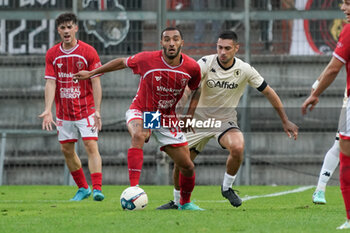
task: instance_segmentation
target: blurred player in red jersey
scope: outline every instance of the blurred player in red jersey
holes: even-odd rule
[[[343,28],[338,40],[337,45],[333,53],[333,56],[327,66],[321,74],[319,78],[320,81],[317,87],[304,102],[302,106],[302,113],[306,114],[308,108],[311,111],[319,101],[319,97],[324,90],[334,81],[344,64],[346,65],[347,78],[347,97],[349,97],[350,91],[350,25],[346,24]],[[349,99],[346,104],[346,108],[342,108],[339,125],[339,133],[340,141],[339,139],[340,152],[339,156],[340,162],[340,184],[342,195],[344,200],[347,217],[347,221],[336,229],[350,229],[350,119],[347,117],[350,113],[350,104]],[[350,23],[350,0],[344,0],[341,6],[341,10],[345,13],[347,23]]]
[[[78,82],[73,79],[73,74],[81,70],[92,70],[102,65],[95,49],[89,45],[75,38],[78,30],[77,19],[75,15],[71,13],[63,13],[56,20],[57,30],[62,41],[48,50],[46,56],[46,62],[45,77],[46,81],[45,92],[45,110],[39,117],[43,118],[42,126],[43,130],[52,130],[52,123],[56,126],[58,133],[58,139],[68,167],[74,180],[79,188],[76,194],[71,200],[78,201],[85,199],[91,195],[91,190],[88,185],[83,171],[81,162],[75,151],[75,143],[77,142],[79,133],[82,137],[87,154],[93,189],[93,199],[96,201],[101,201],[105,198],[101,191],[102,181],[102,163],[97,144],[98,136],[98,132],[101,128],[102,124],[100,116],[100,107],[102,95],[100,80],[99,75],[95,75],[88,80]],[[51,110],[54,100],[56,105],[56,123],[53,119]]]
[[[81,71],[73,76],[80,80],[99,74],[114,71],[126,68],[131,68],[135,74],[140,74],[140,81],[137,93],[129,109],[126,113],[126,118],[128,130],[131,136],[131,145],[128,151],[128,165],[130,185],[132,186],[139,185],[139,180],[143,162],[143,145],[149,138],[151,134],[151,129],[146,125],[148,119],[142,116],[152,115],[149,123],[153,123],[155,119],[160,119],[161,114],[161,120],[157,122],[159,128],[153,128],[152,132],[161,146],[161,150],[165,151],[179,168],[180,172],[180,193],[181,197],[180,202],[179,209],[186,210],[203,210],[190,201],[190,197],[195,184],[195,178],[194,165],[190,158],[190,154],[185,135],[180,129],[175,111],[175,106],[182,96],[187,84],[194,94],[198,88],[201,78],[200,68],[196,61],[181,52],[181,49],[184,43],[182,34],[179,29],[170,27],[165,29],[161,34],[161,42],[162,50],[150,52],[142,52],[127,58],[117,58],[92,71]],[[196,106],[199,96],[197,93],[191,102],[188,115],[193,115],[194,109],[192,106]]]

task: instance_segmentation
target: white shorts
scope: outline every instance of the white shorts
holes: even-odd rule
[[[350,140],[350,102],[348,101],[347,101],[346,105],[347,106],[342,108],[339,121],[339,137],[342,139],[346,140]]]
[[[183,133],[179,127],[173,128],[165,128],[161,127],[160,129],[150,129],[150,131],[156,139],[160,146],[162,147],[159,149],[163,151],[165,146],[179,147],[188,145],[185,134]],[[126,113],[126,121],[127,125],[130,121],[137,119],[139,119],[143,120],[143,114],[141,111],[134,109],[129,109]]]
[[[205,146],[209,141],[210,139],[215,137],[220,146],[222,147],[219,142],[221,137],[228,131],[231,129],[239,129],[236,122],[232,121],[225,121],[227,122],[222,122],[221,127],[217,129],[211,129],[205,128],[207,129],[201,129],[195,128],[195,133],[191,132],[189,132],[185,134],[188,142],[189,148],[192,150],[196,150],[198,154],[199,153],[203,150]]]
[[[56,118],[56,122],[59,142],[62,144],[70,142],[77,142],[79,134],[79,132],[83,140],[98,140],[98,132],[97,130],[93,130],[94,120],[94,114],[93,114],[88,117],[77,121],[69,121],[63,120]]]

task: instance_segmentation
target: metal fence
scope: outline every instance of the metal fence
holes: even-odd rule
[[[300,106],[308,94],[311,86],[329,60],[343,24],[343,14],[339,8],[340,1],[282,0],[247,1],[183,0],[172,1],[152,0],[78,0],[72,1],[0,0],[0,130],[2,137],[0,163],[3,184],[64,184],[64,163],[55,134],[40,132],[41,122],[36,116],[43,110],[45,52],[58,40],[54,21],[57,15],[67,11],[76,12],[79,18],[79,38],[95,47],[104,63],[115,57],[131,55],[141,51],[158,49],[161,29],[167,26],[178,26],[183,30],[185,43],[183,51],[196,59],[215,52],[217,34],[222,30],[229,29],[237,32],[241,46],[238,56],[253,65],[281,97],[290,119],[300,125],[301,135],[297,142],[289,140],[284,134],[277,115],[260,93],[249,88],[238,109],[240,123],[246,139],[246,159],[237,183],[246,184],[315,184],[325,152],[333,144],[345,84],[344,71],[322,98],[317,111],[303,118],[300,113]],[[129,142],[124,120],[124,114],[136,92],[138,80],[128,69],[104,75],[102,79],[103,97],[102,113],[104,126],[100,135],[99,146],[103,160],[105,184],[127,184],[126,153]],[[213,139],[196,161],[197,184],[220,184],[225,168],[227,153]],[[171,182],[171,162],[159,152],[154,139],[145,146],[145,164],[141,184],[162,184]],[[86,172],[87,164],[81,144],[78,148]],[[330,184],[338,184],[336,173]]]

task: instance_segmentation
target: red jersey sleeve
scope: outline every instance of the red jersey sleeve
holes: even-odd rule
[[[337,45],[334,51],[333,56],[335,57],[344,63],[344,64],[350,61],[350,24],[346,24],[341,32],[338,40]]]
[[[50,49],[46,54],[45,62],[46,60],[45,67],[45,79],[51,79],[56,80],[55,69],[54,71],[53,57],[52,52]]]
[[[197,62],[194,62],[193,73],[191,77],[191,78],[188,83],[188,87],[192,90],[194,90],[198,88],[201,80],[201,74],[200,67]]]
[[[132,70],[134,74],[140,74],[141,72],[142,63],[141,65],[142,59],[146,58],[145,57],[145,52],[141,52],[141,53],[136,54],[127,58],[126,63],[127,66]]]
[[[101,62],[96,50],[92,47],[90,47],[89,54],[89,56],[86,56],[89,58],[88,65],[88,70],[90,71],[95,69],[101,66],[102,66]],[[96,76],[100,76],[103,74],[99,74],[91,77],[91,78],[98,77]]]

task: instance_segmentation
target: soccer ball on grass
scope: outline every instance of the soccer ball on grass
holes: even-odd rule
[[[141,188],[137,186],[131,186],[133,187],[129,187],[123,191],[120,197],[121,208],[122,206],[123,210],[141,210],[145,208],[147,206],[148,202],[148,197],[145,191]]]

